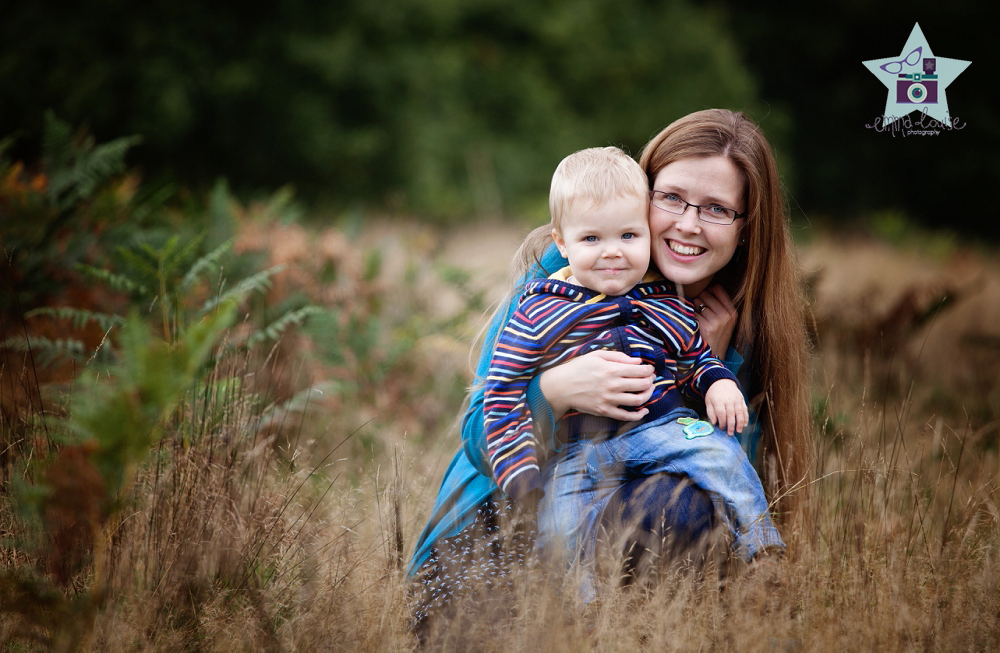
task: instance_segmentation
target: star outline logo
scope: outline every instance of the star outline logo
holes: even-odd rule
[[[899,55],[862,62],[865,67],[881,81],[888,90],[884,119],[887,125],[905,117],[915,111],[919,111],[943,124],[952,124],[947,100],[946,89],[972,62],[943,57],[934,54],[918,23],[916,23]]]

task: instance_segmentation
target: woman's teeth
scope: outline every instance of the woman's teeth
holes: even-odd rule
[[[674,241],[668,241],[668,245],[671,250],[681,255],[690,256],[698,255],[705,251],[705,248],[697,247],[698,246],[683,245]]]

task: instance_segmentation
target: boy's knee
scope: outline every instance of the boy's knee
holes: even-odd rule
[[[746,456],[739,444],[738,440],[722,431],[717,431],[710,436],[701,439],[699,455],[710,460],[714,466],[729,469],[736,465],[740,465],[746,460]]]

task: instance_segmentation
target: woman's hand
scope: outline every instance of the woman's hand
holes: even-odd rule
[[[649,410],[641,406],[650,398],[653,389],[654,373],[653,367],[618,351],[597,350],[575,358],[542,373],[539,381],[541,390],[552,409],[555,419],[559,419],[572,408],[584,413],[626,421],[641,419]],[[641,407],[634,411],[626,410],[621,406]]]
[[[738,314],[732,301],[725,289],[720,285],[712,285],[691,300],[696,309],[696,317],[702,338],[708,345],[715,357],[724,360],[738,319]]]

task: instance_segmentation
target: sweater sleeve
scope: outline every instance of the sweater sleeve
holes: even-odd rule
[[[686,397],[703,401],[705,394],[710,386],[717,381],[723,379],[729,379],[739,384],[735,375],[720,360],[713,356],[711,350],[701,337],[699,332],[695,330],[691,339],[689,349],[678,361],[678,366],[687,368],[691,371],[679,379],[681,390]]]
[[[527,394],[528,384],[537,375],[545,350],[532,346],[540,343],[523,335],[530,331],[533,297],[529,297],[518,309],[501,332],[494,350],[485,385],[484,416],[488,459],[496,482],[507,495],[519,502],[527,495],[542,486],[532,419]]]
[[[501,309],[494,314],[482,344],[477,364],[473,388],[469,395],[469,402],[462,421],[462,433],[463,445],[467,458],[480,473],[492,479],[493,475],[487,453],[483,406],[485,391],[485,381],[492,357],[493,346],[502,329],[516,309],[516,291],[514,297]],[[535,434],[538,442],[547,442],[551,440],[554,423],[552,411],[540,390],[537,375],[528,385],[528,397],[530,408],[536,419]],[[553,243],[545,251],[539,264],[533,267],[517,284],[518,291],[530,279],[548,276],[568,264]]]
[[[744,362],[744,358],[740,354],[734,347],[729,346],[727,350],[725,359],[722,362],[725,367],[734,375],[739,375],[742,366]]]

